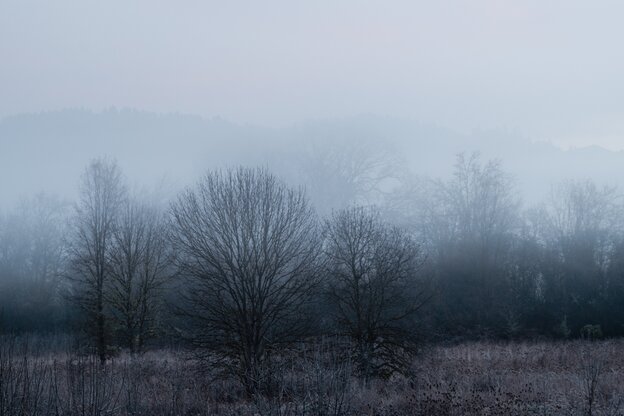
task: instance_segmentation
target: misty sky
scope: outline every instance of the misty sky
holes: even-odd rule
[[[158,112],[178,112],[223,117],[233,121],[278,126],[305,119],[349,116],[364,113],[405,117],[464,131],[480,128],[506,129],[535,140],[547,140],[564,145],[598,144],[614,149],[624,149],[624,33],[622,1],[546,0],[394,1],[331,0],[299,1],[111,0],[0,0],[0,117],[19,113],[80,107],[96,110],[129,107]]]

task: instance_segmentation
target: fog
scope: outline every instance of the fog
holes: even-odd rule
[[[0,0],[0,415],[277,415],[308,416],[494,414],[613,415],[622,413],[624,358],[624,48],[623,1],[396,0],[241,1],[181,0]]]
[[[374,206],[389,220],[434,242],[436,234],[424,228],[445,229],[450,224],[432,226],[427,215],[443,215],[445,203],[458,209],[459,184],[475,185],[473,207],[488,206],[501,209],[489,193],[514,198],[507,209],[523,219],[506,225],[518,240],[534,221],[532,210],[563,212],[562,204],[576,205],[583,222],[602,215],[618,227],[624,162],[624,53],[618,42],[624,37],[621,21],[624,5],[617,1],[594,4],[578,0],[557,2],[480,0],[468,2],[381,1],[287,2],[133,1],[1,0],[0,5],[0,211],[8,248],[19,231],[18,223],[73,215],[86,166],[104,160],[115,164],[132,194],[153,195],[167,208],[183,189],[194,186],[204,174],[217,168],[262,167],[292,188],[302,187],[322,221],[351,206]],[[558,215],[541,213],[542,223],[554,222]],[[496,214],[486,211],[479,213],[498,225]],[[472,238],[481,231],[463,230]],[[471,221],[463,212],[457,221]]]
[[[191,183],[196,174],[218,163],[269,163],[266,154],[300,146],[314,134],[356,144],[361,138],[389,144],[414,174],[434,177],[450,173],[456,152],[477,150],[489,157],[499,157],[529,201],[543,198],[551,184],[568,177],[590,177],[613,184],[620,175],[624,102],[621,74],[624,66],[624,54],[617,44],[624,34],[618,18],[624,10],[620,2],[511,2],[484,0],[469,2],[404,2],[350,1],[297,4],[283,0],[250,4],[241,2],[87,1],[3,0],[0,5],[0,206],[14,205],[20,198],[42,190],[73,198],[79,173],[88,160],[105,154],[118,158],[131,181],[152,185],[166,181],[173,189]]]
[[[332,174],[332,169],[343,169],[345,164],[377,159],[389,169],[392,180],[384,180],[384,190],[389,191],[416,178],[448,178],[453,171],[457,154],[479,152],[484,160],[499,159],[504,170],[513,176],[515,189],[522,195],[528,208],[546,199],[554,186],[567,179],[592,179],[602,185],[619,185],[624,174],[624,152],[612,151],[598,146],[564,149],[546,142],[537,142],[507,130],[476,130],[466,133],[436,125],[405,119],[372,115],[304,121],[284,127],[272,127],[235,123],[219,118],[153,113],[129,109],[109,109],[104,111],[70,110],[25,114],[7,117],[0,122],[0,209],[12,209],[20,200],[42,192],[70,201],[75,200],[81,173],[88,162],[104,155],[116,159],[132,186],[159,191],[164,199],[170,197],[183,188],[192,184],[209,169],[239,165],[267,167],[290,183],[308,187],[320,210],[326,212],[342,207],[347,201],[336,201],[351,190],[330,191],[331,186],[318,186],[322,181],[340,188],[347,175],[364,175],[364,171]],[[351,202],[374,202],[371,195],[360,195],[360,200]]]
[[[210,118],[218,116],[236,123],[281,127],[311,119],[330,119],[372,114],[410,119],[470,134],[473,129],[510,131],[532,140],[547,141],[563,146],[597,145],[622,150],[624,91],[620,77],[624,67],[624,53],[617,43],[624,35],[620,20],[624,7],[619,1],[606,1],[595,4],[580,0],[548,2],[479,0],[467,2],[381,1],[249,2],[113,0],[106,2],[86,1],[2,0],[0,8],[0,116],[82,107],[96,111],[116,107],[163,113],[177,112]]]

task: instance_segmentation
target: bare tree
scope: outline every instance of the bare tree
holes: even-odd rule
[[[615,188],[606,186],[602,187],[589,180],[563,182],[553,188],[550,200],[541,208],[539,228],[541,241],[545,249],[550,255],[548,264],[550,271],[547,275],[546,288],[549,293],[553,311],[562,320],[569,324],[573,333],[577,332],[582,326],[602,322],[607,334],[620,326],[617,316],[618,307],[611,307],[611,311],[602,309],[611,302],[617,304],[617,294],[621,286],[621,279],[616,271],[619,266],[619,241],[622,229],[621,204],[621,196]]]
[[[172,235],[182,273],[188,276],[190,284],[186,297],[189,308],[185,312],[198,324],[192,337],[201,346],[207,347],[219,359],[219,363],[232,370],[242,381],[250,394],[260,386],[261,370],[278,344],[298,339],[307,322],[301,310],[307,303],[319,277],[318,266],[320,247],[315,216],[303,192],[288,188],[267,171],[240,168],[236,170],[207,173],[194,190],[187,190],[171,205]]]
[[[402,190],[396,192],[392,201],[401,218],[401,224],[421,235],[433,253],[440,257],[448,256],[451,246],[468,246],[475,252],[473,256],[481,265],[482,270],[499,260],[503,250],[508,247],[508,238],[518,224],[520,201],[515,191],[513,179],[502,168],[499,160],[491,160],[483,163],[478,153],[467,155],[462,153],[457,155],[453,177],[449,180],[432,180],[425,178],[407,177]]]
[[[504,332],[509,321],[517,319],[505,311],[507,304],[505,296],[508,292],[507,277],[508,262],[515,235],[519,228],[519,210],[520,202],[514,190],[512,178],[501,169],[500,162],[495,160],[482,163],[478,154],[466,155],[460,154],[457,158],[453,177],[448,181],[437,180],[419,184],[413,190],[420,193],[409,207],[413,210],[412,221],[425,242],[437,275],[436,283],[442,295],[436,298],[441,302],[436,302],[438,325],[439,330],[486,333],[491,331]]]
[[[431,210],[436,210],[436,204],[443,210],[435,217],[447,223],[440,227],[447,232],[445,238],[474,246],[478,253],[478,261],[484,269],[496,261],[505,247],[505,240],[512,231],[517,221],[520,202],[515,193],[512,178],[502,170],[500,161],[496,160],[481,163],[479,154],[475,153],[469,156],[458,154],[453,179],[446,183],[439,181],[435,183],[434,197],[429,201]]]
[[[300,179],[301,183],[305,184],[316,207],[322,213],[330,214],[332,209],[342,209],[354,203],[361,204],[378,202],[391,185],[395,183],[402,169],[402,161],[394,152],[389,143],[370,138],[362,137],[357,140],[348,140],[343,137],[313,136],[301,146],[299,153],[295,156],[296,172]]]
[[[353,340],[355,349],[354,354],[361,373],[366,379],[376,376],[386,376],[394,372],[405,372],[415,347],[414,328],[408,328],[404,323],[429,300],[430,294],[419,280],[418,273],[423,261],[419,245],[405,232],[382,222],[378,213],[372,209],[357,207],[337,212],[327,224],[325,252],[329,260],[327,264],[330,277],[330,295],[337,308],[337,324],[342,333]]]
[[[50,195],[40,194],[21,201],[15,213],[4,219],[0,216],[0,303],[11,312],[6,318],[14,329],[31,330],[49,328],[58,321],[61,303],[59,293],[65,253],[64,241],[67,207],[66,203]]]
[[[109,340],[105,293],[110,276],[108,257],[116,227],[120,208],[126,197],[126,191],[120,170],[115,162],[107,159],[96,159],[91,162],[84,172],[80,189],[80,198],[75,208],[75,213],[72,224],[72,233],[69,251],[70,259],[70,277],[73,281],[72,298],[86,315],[86,327],[94,338],[96,351],[101,362],[105,362]]]
[[[620,221],[621,197],[615,188],[606,186],[601,187],[589,180],[583,181],[567,181],[559,184],[553,188],[550,200],[544,209],[544,240],[558,249],[560,257],[569,260],[586,260],[589,264],[596,262],[602,270],[606,268],[610,249],[616,233],[621,230]]]
[[[172,255],[167,245],[164,219],[158,207],[133,199],[128,199],[122,207],[118,222],[113,233],[112,243],[108,257],[111,276],[106,294],[121,335],[123,345],[133,352],[139,352],[148,338],[154,335],[156,319],[162,303],[162,291],[169,275],[170,265]]]

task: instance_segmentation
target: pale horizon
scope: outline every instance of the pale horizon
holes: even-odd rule
[[[596,145],[619,150],[624,148],[624,89],[620,80],[624,65],[624,53],[616,42],[624,37],[624,28],[619,21],[624,5],[618,2],[591,4],[582,1],[517,3],[483,0],[463,4],[451,2],[406,2],[352,1],[299,4],[279,0],[254,4],[187,1],[178,3],[114,0],[106,3],[32,0],[6,0],[0,6],[0,118],[16,114],[84,107],[98,112],[111,107],[134,108],[151,112],[193,114],[208,118],[221,117],[236,123],[281,127],[305,120],[341,118],[369,114],[418,120],[465,133],[476,129],[513,131],[534,141],[548,141],[563,147]]]

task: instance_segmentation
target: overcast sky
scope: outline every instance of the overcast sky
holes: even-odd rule
[[[177,112],[224,117],[233,121],[278,126],[305,119],[349,116],[365,113],[405,117],[460,130],[503,128],[536,140],[546,140],[565,145],[597,144],[624,150],[624,1],[549,0],[381,1],[345,0],[284,1],[128,0],[0,0],[0,117],[18,113],[81,107],[95,110],[128,107],[161,112]]]

